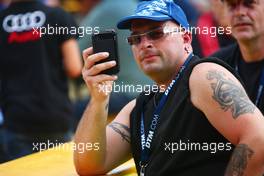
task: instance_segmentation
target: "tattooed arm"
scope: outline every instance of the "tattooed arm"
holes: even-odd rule
[[[125,106],[113,121],[113,122],[106,126],[106,118],[104,117],[107,112],[107,105],[103,106],[99,106],[97,103],[91,102],[84,113],[82,118],[78,126],[75,137],[75,143],[93,144],[98,143],[98,150],[92,150],[90,149],[79,151],[78,150],[74,151],[74,157],[75,165],[77,172],[81,175],[98,175],[105,174],[109,171],[113,169],[127,160],[131,158],[130,145],[130,130],[129,117],[132,110],[135,104],[135,99]]]
[[[113,129],[111,130],[113,130],[120,135],[121,138],[128,143],[130,143],[130,131],[129,127],[121,123],[115,121],[113,122],[107,126]]]
[[[202,63],[195,66],[191,75],[189,83],[191,94],[191,100],[194,105],[204,113],[211,124],[227,139],[236,146],[236,147],[230,160],[225,175],[230,176],[236,175],[237,176],[254,176],[261,175],[264,170],[264,118],[261,113],[249,99],[244,89],[236,78],[227,70],[221,66],[213,63]]]

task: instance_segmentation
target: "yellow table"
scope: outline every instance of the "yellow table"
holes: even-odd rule
[[[0,176],[78,176],[75,170],[73,162],[73,158],[72,143],[67,143],[62,146],[56,148],[41,152],[33,154],[11,161],[0,165]],[[132,159],[112,171],[107,175],[126,176],[137,176],[134,163]]]

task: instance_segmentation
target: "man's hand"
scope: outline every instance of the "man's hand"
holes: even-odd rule
[[[112,86],[113,82],[117,79],[117,75],[111,75],[101,74],[99,73],[103,71],[113,67],[117,64],[116,63],[115,61],[110,61],[98,64],[95,63],[97,62],[107,58],[110,54],[106,52],[97,53],[93,54],[93,48],[91,47],[83,51],[84,66],[82,71],[82,75],[90,93],[91,98],[93,99],[100,100],[104,100],[109,98],[109,95],[112,90]]]

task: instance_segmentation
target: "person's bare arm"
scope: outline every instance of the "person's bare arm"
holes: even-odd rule
[[[115,76],[100,74],[98,73],[115,65],[111,61],[109,62],[94,65],[94,63],[107,57],[108,56],[103,53],[92,54],[92,48],[89,48],[84,51],[83,55],[85,63],[82,74],[90,93],[91,99],[89,104],[85,111],[77,129],[74,141],[78,147],[78,144],[97,143],[99,144],[99,150],[85,150],[84,152],[77,149],[74,153],[74,161],[77,172],[81,175],[89,175],[104,174],[131,157],[130,156],[130,133],[129,116],[135,104],[135,100],[129,103],[125,106],[113,121],[113,122],[106,126],[108,113],[109,92],[105,92],[99,87],[104,86],[112,86],[111,82],[115,80]]]
[[[83,151],[83,150],[79,152],[78,150],[74,151],[74,158],[75,166],[77,171],[80,175],[101,174],[106,174],[106,173],[130,158],[131,158],[130,151],[130,134],[129,115],[134,106],[135,102],[133,101],[128,104],[106,128],[106,115],[105,105],[102,106],[97,104],[90,103],[84,114],[76,132],[75,137],[75,143],[99,143],[99,150]]]
[[[82,68],[82,63],[80,53],[76,39],[71,39],[67,40],[63,43],[61,48],[62,50],[63,60],[64,68],[66,72],[67,76],[68,76],[71,78],[75,78],[79,76],[80,76]]]
[[[195,66],[191,75],[189,83],[191,92],[191,100],[195,106],[201,110],[206,116],[212,125],[224,136],[232,143],[236,146],[233,153],[225,173],[226,176],[255,176],[262,175],[264,170],[264,117],[255,105],[249,99],[244,89],[236,78],[226,69],[219,65],[211,63],[202,63]]]

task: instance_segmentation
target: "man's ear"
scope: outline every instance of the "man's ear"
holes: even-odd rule
[[[185,31],[182,35],[184,43],[185,44],[191,44],[192,42],[192,36],[190,32],[189,31]]]

